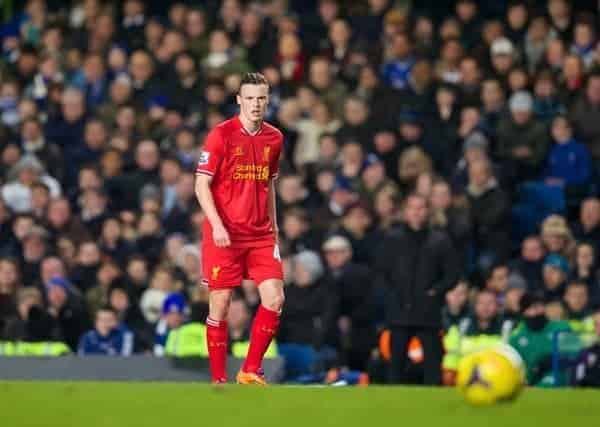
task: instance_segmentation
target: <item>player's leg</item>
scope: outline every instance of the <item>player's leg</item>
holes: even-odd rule
[[[441,368],[443,356],[443,350],[442,341],[438,330],[434,328],[422,328],[417,334],[423,346],[423,354],[424,358],[423,362],[424,378],[424,385],[440,385],[442,382],[442,370]]]
[[[394,326],[390,328],[391,334],[391,357],[389,369],[388,382],[391,384],[401,384],[407,382],[406,374],[408,359],[408,344],[413,334],[411,328],[400,326]]]
[[[257,374],[261,368],[263,357],[278,330],[280,316],[284,302],[283,277],[281,262],[273,256],[273,246],[261,248],[254,248],[249,251],[246,260],[250,278],[257,283],[261,301],[256,313],[251,329],[250,344],[245,362],[242,368],[243,373]]]
[[[228,328],[226,320],[227,315],[232,295],[232,289],[215,289],[209,291],[209,314],[206,321],[207,329],[207,347],[209,355],[209,361],[212,381],[216,383],[225,383],[227,378],[226,371],[226,366],[228,343]]]
[[[227,378],[226,371],[226,366],[228,343],[228,328],[226,320],[233,288],[240,285],[242,278],[242,267],[239,258],[239,250],[231,248],[218,248],[211,244],[203,244],[202,255],[203,281],[209,286],[209,314],[206,321],[207,327],[206,335],[212,381],[216,383],[225,382]]]

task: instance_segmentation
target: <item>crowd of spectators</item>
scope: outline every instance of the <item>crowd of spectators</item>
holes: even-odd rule
[[[600,203],[597,184],[600,174],[600,50],[597,2],[568,0],[454,1],[221,0],[148,2],[87,0],[77,1],[29,0],[3,3],[0,62],[0,342],[58,342],[81,354],[165,353],[169,333],[192,319],[201,322],[206,314],[207,289],[201,285],[199,245],[203,215],[194,194],[194,171],[206,132],[238,111],[235,98],[242,72],[261,71],[271,84],[268,120],[284,132],[285,145],[277,191],[287,297],[277,341],[283,353],[298,346],[320,363],[364,371],[385,360],[381,338],[390,320],[389,285],[380,282],[379,244],[403,226],[404,201],[414,192],[427,201],[427,228],[445,235],[459,268],[456,280],[441,293],[443,331],[464,334],[508,336],[524,314],[519,299],[525,293],[532,308],[541,300],[547,319],[568,321],[572,329],[600,335],[600,262]],[[242,284],[229,320],[239,340],[247,339],[249,320],[260,299],[252,282]]]

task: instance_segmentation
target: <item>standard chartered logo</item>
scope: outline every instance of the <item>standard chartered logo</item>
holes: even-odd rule
[[[242,164],[240,165],[236,165],[234,170],[233,177],[234,180],[240,180],[267,181],[269,178],[269,165]]]

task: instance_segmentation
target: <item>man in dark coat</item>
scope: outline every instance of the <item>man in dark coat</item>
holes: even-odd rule
[[[322,247],[327,266],[325,280],[329,287],[337,296],[336,300],[337,304],[336,313],[338,348],[341,366],[346,366],[353,370],[365,371],[372,349],[376,344],[375,315],[375,293],[373,287],[371,270],[366,266],[352,262],[353,252],[350,240],[341,235],[333,235],[326,240]]]
[[[386,318],[391,330],[391,359],[389,377],[390,383],[401,383],[407,380],[408,344],[412,336],[417,336],[422,343],[424,355],[424,383],[432,385],[441,383],[441,374],[442,346],[440,337],[442,308],[446,291],[455,286],[459,277],[459,267],[456,254],[446,233],[440,230],[434,230],[427,227],[428,208],[426,199],[416,194],[411,194],[406,199],[404,211],[404,224],[395,229],[382,242],[375,262],[378,277],[385,289],[385,310]]]
[[[493,175],[489,161],[485,160],[480,160],[472,163],[469,168],[469,184],[467,188],[467,193],[470,204],[476,254],[478,267],[484,270],[490,267],[494,261],[505,260],[510,253],[511,245],[510,237],[511,215],[511,209],[510,200],[506,192],[500,188],[496,179]]]

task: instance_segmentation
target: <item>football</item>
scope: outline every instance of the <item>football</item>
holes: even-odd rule
[[[517,397],[523,387],[525,380],[525,373],[523,361],[517,352],[507,344],[475,352],[463,357],[459,363],[457,372],[456,387],[469,403],[476,406],[483,406],[512,400]]]

